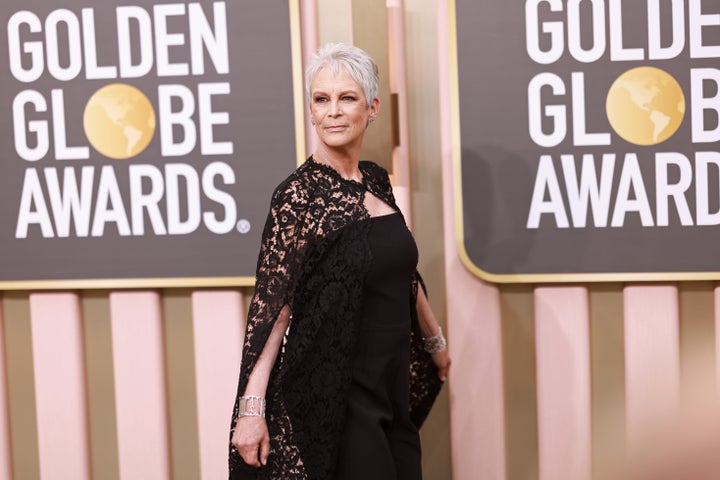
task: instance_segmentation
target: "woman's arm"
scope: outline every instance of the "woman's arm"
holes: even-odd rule
[[[434,337],[440,334],[440,327],[433,313],[423,289],[418,287],[418,292],[416,305],[420,330],[423,338],[427,338]],[[447,348],[445,348],[431,355],[433,360],[438,369],[438,376],[443,382],[446,380],[448,371],[451,363]]]
[[[232,443],[238,451],[246,464],[256,467],[266,464],[270,449],[269,440],[269,435],[265,418],[260,416],[238,416],[232,439]],[[255,396],[265,398],[271,371],[276,360],[284,336],[290,321],[291,315],[290,308],[286,305],[282,309],[277,319],[262,351],[249,377],[243,396]]]

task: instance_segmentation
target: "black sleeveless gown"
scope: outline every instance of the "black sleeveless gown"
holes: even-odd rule
[[[372,217],[368,238],[373,260],[365,280],[363,296],[363,311],[347,411],[347,419],[340,446],[335,480],[418,480],[422,479],[419,434],[409,415],[410,294],[408,285],[417,265],[418,253],[414,240],[399,213]]]

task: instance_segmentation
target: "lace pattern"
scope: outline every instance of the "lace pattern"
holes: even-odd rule
[[[268,387],[266,413],[271,442],[271,453],[267,465],[259,469],[246,466],[236,450],[231,447],[229,459],[231,479],[246,478],[296,480],[323,480],[331,478],[337,453],[337,441],[342,430],[353,356],[365,274],[371,258],[367,240],[369,216],[364,206],[364,195],[367,190],[397,210],[387,172],[372,162],[360,162],[363,183],[343,179],[332,167],[315,162],[311,157],[275,189],[263,234],[256,275],[256,288],[249,310],[237,396],[243,395],[249,377],[282,308],[287,304],[293,313],[291,324],[273,370]],[[441,385],[430,357],[423,350],[414,305],[420,276],[411,283],[413,322],[411,365],[411,416],[418,427],[424,420]],[[231,423],[233,428],[237,417],[237,398]]]

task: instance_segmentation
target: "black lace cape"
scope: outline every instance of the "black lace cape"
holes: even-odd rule
[[[246,466],[235,448],[229,450],[230,479],[326,480],[332,478],[351,379],[351,369],[362,299],[363,282],[371,255],[367,241],[369,215],[364,206],[364,195],[367,190],[399,211],[393,196],[387,171],[372,162],[360,161],[363,183],[343,179],[333,168],[314,161],[311,157],[275,189],[263,234],[257,269],[255,293],[249,309],[237,395],[242,395],[251,372],[264,346],[282,307],[287,304],[293,313],[291,321],[268,384],[266,416],[271,442],[271,452],[266,466],[256,469]],[[417,274],[407,289],[412,314],[410,407],[412,420],[419,427],[427,416],[441,385],[430,356],[423,351],[415,305],[420,278]],[[231,422],[234,427],[238,409],[237,397]]]

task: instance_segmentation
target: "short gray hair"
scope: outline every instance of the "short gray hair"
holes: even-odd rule
[[[363,50],[355,46],[341,43],[329,43],[320,47],[307,66],[305,73],[305,89],[306,97],[309,103],[311,83],[317,73],[323,68],[328,67],[333,74],[338,74],[341,69],[348,73],[363,89],[368,106],[378,96],[379,82],[378,67],[371,57]]]

